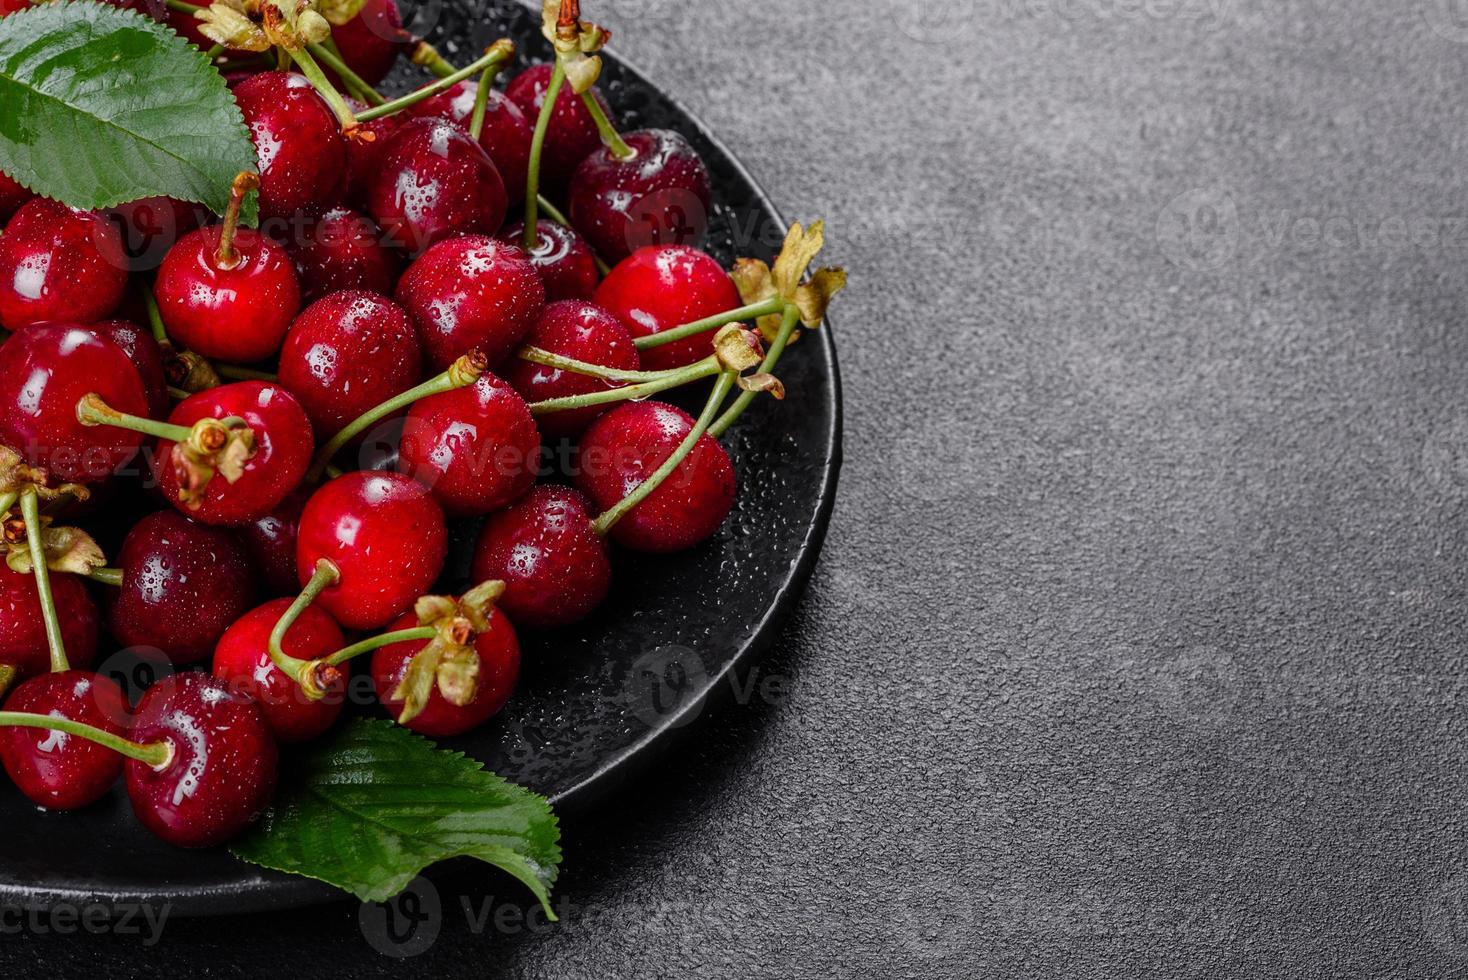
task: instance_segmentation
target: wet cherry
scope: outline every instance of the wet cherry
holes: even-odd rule
[[[268,647],[271,632],[294,600],[280,598],[252,610],[231,626],[217,644],[212,665],[213,675],[253,698],[263,711],[277,741],[288,744],[309,741],[325,733],[339,717],[345,701],[345,686],[334,686],[318,701],[307,696],[299,684],[280,670],[271,659]],[[308,661],[323,657],[345,647],[344,635],[330,615],[312,605],[293,623],[285,636],[283,647],[285,654]]]
[[[345,202],[358,211],[365,207],[368,193],[368,186],[379,170],[382,151],[391,138],[408,118],[405,113],[376,118],[361,124],[361,129],[371,135],[371,139],[362,138],[348,141],[348,170]],[[354,99],[347,98],[347,102],[354,112],[359,113],[367,109],[366,105]]]
[[[553,109],[542,158],[542,187],[554,195],[564,190],[580,162],[602,145],[599,131],[593,118],[580,97],[568,85],[562,87]],[[517,104],[528,120],[537,120],[552,76],[552,65],[546,64],[529,68],[514,79],[507,88],[507,96]],[[598,89],[592,89],[595,97],[610,118],[610,107]]]
[[[590,299],[594,294],[599,278],[595,257],[589,245],[574,229],[543,218],[537,222],[538,244],[525,254],[543,281],[548,302],[572,299]],[[502,242],[524,248],[524,222],[519,222],[508,227],[497,236]]]
[[[589,302],[571,300],[548,304],[536,325],[526,337],[524,343],[556,355],[606,367],[632,371],[641,370],[641,360],[626,327],[617,317]],[[517,357],[505,361],[504,378],[530,403],[590,393],[621,385],[580,374],[532,363]],[[579,434],[591,421],[608,409],[609,405],[543,414],[536,419],[542,435],[548,438],[572,437]]]
[[[35,197],[35,194],[2,172],[0,172],[0,223],[8,222],[17,210],[24,204]]]
[[[0,326],[13,332],[34,323],[90,323],[107,317],[121,304],[127,284],[128,268],[120,233],[105,217],[94,212],[77,210],[44,198],[33,198],[17,210],[0,237]]]
[[[167,415],[169,403],[163,353],[150,331],[126,320],[105,320],[85,327],[88,331],[111,341],[121,348],[137,370],[147,395],[150,417],[161,418]]]
[[[49,649],[34,575],[14,572],[6,563],[0,560],[0,671],[12,674],[11,681],[46,673],[50,668]],[[73,666],[86,667],[94,662],[98,648],[99,612],[84,583],[77,576],[52,572],[49,579],[68,658]]]
[[[616,266],[597,290],[594,301],[620,318],[636,338],[651,335],[744,306],[735,284],[721,265],[708,254],[687,246],[668,245],[642,248]],[[688,338],[642,351],[642,362],[649,371],[685,366],[708,356],[712,351],[710,334]]]
[[[304,302],[309,303],[329,294],[348,289],[365,290],[390,296],[401,271],[401,260],[397,253],[385,244],[384,235],[370,219],[353,211],[339,208],[329,211],[303,232],[302,236],[290,246],[289,251],[294,262]]]
[[[479,142],[494,163],[505,186],[510,205],[523,201],[526,189],[534,127],[515,102],[496,90],[491,90],[487,97],[484,120]],[[478,92],[478,81],[468,80],[416,104],[406,111],[413,116],[445,118],[468,130]]]
[[[440,117],[409,119],[390,137],[377,161],[377,171],[368,182],[367,208],[393,242],[416,254],[443,239],[456,234],[488,234],[497,231],[507,215],[508,200],[504,184],[492,160],[466,130]]]
[[[7,726],[0,729],[0,760],[19,790],[34,803],[52,810],[76,810],[94,803],[109,791],[122,773],[124,758],[115,751],[82,737],[51,729]],[[109,678],[76,669],[36,676],[12,692],[4,706],[6,711],[47,715],[89,725],[120,737],[126,737],[130,711],[120,687]]]
[[[578,623],[603,603],[610,589],[612,573],[606,541],[594,530],[588,502],[582,494],[568,487],[544,485],[536,487],[513,505],[491,516],[483,529],[474,553],[472,577],[476,580],[501,580],[506,590],[496,603],[519,628],[538,630],[557,628]]]
[[[431,737],[449,737],[465,733],[479,727],[503,709],[513,691],[519,677],[520,649],[514,628],[507,616],[496,608],[490,612],[490,629],[474,638],[472,646],[480,661],[474,698],[462,708],[450,703],[436,686],[422,710],[405,724],[409,729]],[[371,672],[380,703],[396,718],[402,710],[403,702],[392,698],[414,657],[427,644],[422,640],[385,645],[372,653]],[[391,625],[391,632],[419,626],[418,618],[410,613]]]
[[[290,494],[269,513],[240,528],[239,533],[250,555],[253,567],[258,573],[265,594],[278,596],[295,595],[299,587],[295,567],[297,534],[301,514],[311,492],[304,486]]]
[[[385,77],[412,38],[403,28],[401,13],[395,0],[366,0],[359,14],[344,24],[332,28],[331,37],[346,65],[368,85],[375,85]],[[327,76],[334,82],[338,81],[336,74],[327,67]]]
[[[132,272],[149,271],[158,268],[166,254],[182,236],[198,228],[208,215],[202,206],[166,197],[151,197],[120,205],[108,210],[107,214],[119,230]]]
[[[572,179],[568,212],[574,226],[603,259],[614,264],[641,247],[656,245],[702,245],[706,233],[711,199],[710,175],[701,158],[683,136],[671,130],[654,129],[623,134],[623,139],[634,155],[621,161],[606,146],[596,149],[581,163]]]
[[[346,186],[348,142],[341,132],[337,118],[303,75],[269,70],[254,76],[234,87],[234,94],[257,149],[260,169],[260,216],[264,228],[299,214],[317,215],[341,202]]]

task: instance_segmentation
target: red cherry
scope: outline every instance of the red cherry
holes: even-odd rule
[[[570,220],[594,250],[609,262],[618,262],[639,248],[654,245],[702,245],[707,231],[711,194],[709,173],[702,159],[683,136],[670,130],[655,129],[625,134],[622,139],[635,153],[629,160],[618,160],[607,147],[598,148],[582,162],[572,179],[569,206]]]
[[[127,284],[128,266],[119,232],[98,213],[74,209],[45,198],[34,198],[18,209],[0,236],[0,325],[12,332],[39,322],[93,323],[113,313],[122,301]]]
[[[383,79],[395,64],[399,55],[413,39],[403,28],[401,13],[395,0],[366,0],[359,14],[344,24],[332,27],[331,38],[347,66],[369,85],[375,85]],[[335,72],[325,69],[328,78],[334,82],[340,81]]]
[[[383,150],[391,138],[408,118],[404,113],[373,119],[360,125],[360,129],[373,136],[370,140],[365,138],[348,140],[348,175],[345,199],[352,207],[361,210],[367,199],[369,184],[379,170]],[[363,112],[369,107],[356,100],[348,98],[347,103],[355,113]]]
[[[377,163],[378,170],[368,183],[368,209],[393,242],[416,254],[450,235],[495,232],[503,222],[509,205],[504,184],[492,160],[464,129],[441,118],[419,118],[406,121],[387,142]]]
[[[155,285],[155,296],[170,338],[202,356],[237,363],[261,361],[275,354],[300,306],[300,290],[291,260],[283,248],[251,229],[238,229],[233,238],[234,261],[220,261],[221,226],[211,226],[186,235],[165,257]]]
[[[266,593],[279,596],[295,595],[299,587],[295,569],[297,536],[301,514],[310,495],[309,491],[303,486],[290,494],[266,515],[243,527],[239,531]]]
[[[320,488],[307,504],[299,526],[297,552],[297,575],[303,585],[313,577],[319,559],[331,560],[341,574],[338,583],[325,589],[316,601],[344,627],[359,630],[379,629],[409,608],[430,589],[442,571],[447,552],[447,531],[442,510],[425,487],[401,474],[358,471],[344,475]]]
[[[524,400],[506,382],[486,372],[472,385],[423,398],[410,409],[399,446],[399,470],[427,485],[450,517],[481,516],[503,507],[533,486],[540,448],[540,434]]]
[[[572,300],[549,304],[523,343],[561,356],[601,366],[632,371],[641,370],[641,361],[630,334],[619,319],[592,303]],[[620,384],[512,358],[505,362],[504,378],[530,403],[591,393],[616,387]],[[536,420],[542,434],[548,438],[575,437],[593,420],[608,409],[608,405],[540,415]]]
[[[308,303],[344,289],[357,289],[390,295],[401,272],[401,261],[397,253],[385,245],[385,236],[369,218],[347,209],[333,209],[325,214],[290,247],[304,301]]]
[[[50,669],[49,648],[44,625],[42,609],[33,575],[15,572],[0,560],[0,667],[15,668],[17,677],[22,679],[44,673]],[[63,641],[70,663],[77,668],[93,664],[97,653],[99,614],[96,606],[81,579],[71,575],[52,572],[50,578],[52,593],[62,631]]]
[[[12,13],[26,9],[33,5],[31,0],[0,0],[0,18]]]
[[[303,75],[274,71],[258,74],[238,84],[233,91],[258,152],[261,179],[259,197],[261,221],[267,223],[289,219],[298,213],[317,215],[339,203],[346,189],[348,141],[342,136],[337,118]]]
[[[542,157],[541,187],[555,194],[565,188],[580,162],[602,145],[599,131],[593,118],[580,96],[574,93],[569,85],[563,85],[553,108]],[[539,116],[554,68],[549,63],[528,68],[510,83],[506,93],[519,107],[532,126]],[[591,89],[605,113],[611,118],[610,107],[599,90]]]
[[[271,632],[294,600],[278,599],[252,610],[227,630],[216,647],[212,667],[213,676],[229,683],[231,687],[252,697],[263,711],[277,742],[294,743],[309,741],[325,733],[338,719],[345,701],[344,683],[333,688],[320,701],[309,698],[299,684],[280,670],[272,661],[268,648]],[[346,646],[342,631],[327,613],[312,605],[291,625],[281,646],[286,655],[306,660],[321,658]]]
[[[650,496],[631,510],[612,528],[611,535],[619,544],[637,551],[666,553],[688,549],[711,537],[728,516],[735,500],[735,472],[725,449],[707,433],[700,437],[691,453]],[[670,457],[693,428],[695,419],[680,409],[660,402],[624,403],[591,424],[582,438],[580,464],[575,483],[602,513],[609,510],[639,486]]]
[[[109,630],[120,644],[148,653],[155,650],[174,664],[190,664],[207,658],[226,629],[254,603],[254,584],[246,549],[230,531],[201,525],[170,511],[160,511],[142,519],[130,530],[116,559],[123,570],[122,585],[107,592]]]
[[[34,198],[35,194],[2,172],[0,172],[0,223],[7,222],[22,205]]]
[[[123,758],[117,752],[82,737],[50,729],[6,726],[0,729],[0,760],[17,787],[30,801],[52,810],[77,810],[96,802],[116,783],[123,769]],[[5,702],[5,710],[45,715],[85,724],[124,738],[127,734],[128,706],[119,686],[109,678],[78,670],[39,675],[16,689]]]
[[[371,292],[346,291],[334,293],[308,307],[293,324],[281,353],[279,375],[281,383],[298,397],[316,432],[330,438],[368,410],[413,387],[421,380],[423,369],[419,340],[404,311],[389,299]]]
[[[572,488],[549,485],[537,486],[515,504],[489,518],[476,545],[472,576],[477,581],[501,580],[506,587],[497,604],[519,628],[540,630],[569,626],[582,620],[604,602],[611,587],[612,570],[605,540],[595,532],[586,498]]]
[[[575,230],[549,220],[537,220],[538,244],[526,254],[544,283],[547,301],[592,298],[598,282],[599,273],[592,249]],[[503,242],[522,248],[524,240],[524,223],[520,222],[506,228],[497,237]]]
[[[481,350],[493,366],[511,354],[529,331],[544,308],[544,285],[521,250],[484,236],[467,236],[437,243],[411,265],[399,283],[396,298],[415,325],[430,367],[441,372],[470,350]]]
[[[513,691],[519,676],[520,650],[513,626],[508,618],[496,608],[490,612],[490,629],[474,638],[473,647],[479,659],[479,669],[474,697],[469,704],[461,707],[451,704],[435,686],[423,710],[405,724],[410,730],[432,737],[449,737],[465,733],[482,725],[504,708]],[[395,718],[402,712],[403,702],[390,697],[401,682],[414,656],[426,646],[422,640],[387,645],[373,652],[371,671],[379,700]],[[407,615],[392,624],[390,631],[412,629],[419,625],[417,616]]]
[[[126,320],[108,320],[89,325],[85,329],[116,344],[127,356],[137,370],[146,392],[149,409],[148,416],[157,419],[165,417],[170,405],[162,351],[150,331]]]
[[[648,336],[744,306],[737,288],[723,267],[712,256],[687,246],[666,245],[642,248],[616,266],[597,290],[594,301],[619,317],[635,337]],[[649,371],[687,366],[712,354],[712,335],[692,337],[641,351],[642,362]]]
[[[130,414],[147,416],[149,407],[143,381],[125,352],[116,344],[84,328],[63,324],[35,325],[10,337],[0,348],[0,442],[22,453],[32,465],[44,468],[58,480],[97,484],[132,460],[143,438],[140,434],[113,426],[84,426],[76,417],[76,404],[89,393],[99,393],[114,409]]]
[[[523,202],[526,190],[534,126],[517,105],[505,95],[492,89],[487,97],[485,114],[479,142],[494,163],[503,181],[510,205]],[[442,117],[468,130],[478,92],[478,81],[466,80],[411,107],[406,113],[416,117]]]
[[[164,257],[182,236],[198,228],[205,219],[205,210],[198,205],[166,197],[151,197],[123,204],[108,210],[108,215],[119,230],[132,272],[148,271],[158,268]]]
[[[174,443],[160,438],[155,453],[154,468],[161,492],[179,511],[204,524],[230,526],[248,524],[267,514],[299,486],[310,465],[314,446],[311,426],[302,405],[284,388],[271,383],[238,382],[200,392],[176,406],[167,422],[187,428],[202,419],[242,418],[255,435],[255,453],[245,464],[243,473],[233,485],[218,473],[209,481],[196,508],[183,503],[181,477],[173,458]]]
[[[131,735],[133,740],[146,745],[166,744],[172,755],[161,768],[133,758],[124,763],[126,786],[136,815],[147,828],[162,839],[179,847],[200,848],[222,844],[246,828],[267,807],[277,779],[278,750],[262,711],[252,700],[209,675],[191,672],[166,677],[154,684],[139,702]]]

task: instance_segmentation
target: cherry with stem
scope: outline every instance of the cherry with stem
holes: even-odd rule
[[[69,670],[62,629],[56,609],[41,532],[42,526],[39,509],[39,492],[33,487],[28,487],[20,493],[19,500],[39,600],[41,606],[50,655],[50,666],[53,674]]]
[[[339,584],[341,575],[338,565],[325,558],[318,560],[313,574],[296,599],[276,623],[269,637],[268,648],[270,658],[277,668],[298,684],[310,700],[319,700],[342,682],[342,672],[326,660],[306,661],[286,654],[283,649],[284,640],[291,628],[326,589]]]

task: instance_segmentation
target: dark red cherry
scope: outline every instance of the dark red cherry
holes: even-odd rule
[[[85,327],[88,331],[110,340],[122,349],[137,370],[146,391],[150,417],[160,419],[166,416],[170,405],[162,351],[150,331],[126,320],[105,320]]]
[[[0,18],[20,10],[26,9],[33,5],[31,0],[0,0]]]
[[[0,223],[8,222],[17,210],[27,202],[34,198],[35,194],[2,172],[0,172]]]
[[[0,667],[14,668],[18,680],[44,673],[50,669],[49,648],[44,625],[42,610],[33,574],[15,572],[0,560]],[[63,642],[70,662],[74,667],[86,667],[93,663],[97,654],[99,616],[97,608],[81,579],[73,575],[52,572],[50,578],[53,597],[62,629]]]
[[[615,264],[639,248],[655,245],[678,245],[701,246],[706,235],[711,198],[710,176],[704,162],[684,137],[674,131],[657,129],[628,133],[622,137],[634,154],[629,160],[618,160],[607,147],[599,147],[581,163],[572,179],[568,212],[573,224],[602,259]]]
[[[110,631],[118,642],[151,657],[154,651],[174,664],[191,664],[208,658],[225,630],[254,604],[255,589],[247,552],[236,536],[227,530],[201,525],[171,511],[161,511],[144,518],[128,533],[116,559],[124,574],[121,587],[109,589],[106,598]]]
[[[346,291],[331,294],[306,309],[292,326],[281,353],[279,376],[281,383],[298,397],[318,434],[328,439],[367,411],[420,383],[424,367],[418,338],[405,313],[391,300],[372,292]]]
[[[539,631],[577,624],[602,604],[610,591],[612,572],[606,541],[595,532],[586,497],[570,487],[540,485],[510,507],[491,516],[484,527],[475,550],[472,577],[477,581],[501,580],[506,590],[496,603],[519,628]]]
[[[320,701],[309,698],[299,684],[280,670],[272,660],[268,648],[271,632],[294,600],[278,598],[248,613],[226,631],[216,648],[212,665],[212,675],[253,698],[263,711],[277,742],[294,743],[309,741],[325,733],[339,717],[345,702],[345,682],[334,685]],[[342,631],[327,613],[312,605],[289,627],[281,647],[285,655],[308,661],[324,657],[346,646]]]
[[[414,261],[398,284],[396,299],[413,321],[430,367],[441,372],[470,350],[482,350],[491,365],[499,363],[518,347],[544,308],[544,284],[520,249],[484,236],[467,236],[440,242]]]
[[[738,291],[725,269],[709,255],[691,247],[671,245],[642,248],[616,266],[595,293],[595,302],[619,317],[636,338],[647,336],[744,306]],[[647,370],[660,370],[685,366],[712,354],[712,332],[641,351],[642,362]]]
[[[44,468],[59,481],[98,483],[131,461],[144,438],[138,433],[110,426],[84,426],[76,417],[76,404],[89,393],[98,393],[111,407],[128,414],[147,416],[149,407],[143,381],[125,352],[116,344],[87,329],[63,324],[36,325],[11,336],[0,348],[0,443],[21,452],[32,465]]]
[[[572,300],[548,304],[538,322],[524,340],[524,344],[561,356],[601,366],[632,371],[641,370],[641,361],[628,330],[617,317],[589,302]],[[530,403],[591,393],[622,385],[567,371],[532,363],[517,357],[505,361],[504,378]],[[536,420],[542,434],[547,438],[575,437],[594,419],[612,406],[606,405],[540,415]]]
[[[0,236],[0,326],[13,332],[35,323],[91,323],[111,315],[122,302],[128,279],[127,260],[118,231],[103,215],[75,209],[44,198],[34,198],[19,208]]]
[[[305,302],[309,303],[329,294],[349,289],[364,290],[390,296],[401,272],[402,264],[397,252],[386,246],[385,234],[366,216],[344,209],[332,209],[307,229],[290,249]]]
[[[176,343],[205,357],[241,364],[264,360],[275,354],[300,306],[300,291],[292,262],[284,249],[252,229],[239,228],[233,237],[234,260],[220,259],[221,226],[211,226],[186,235],[165,257],[155,284],[155,296],[168,334]]]
[[[691,453],[653,493],[624,516],[610,531],[617,543],[637,551],[665,553],[688,549],[711,537],[729,515],[735,498],[735,472],[726,450],[706,433],[699,439]],[[581,439],[579,468],[574,481],[601,513],[607,511],[632,492],[669,459],[694,426],[694,419],[681,409],[662,403],[648,401],[622,404],[592,423]]]
[[[303,585],[311,579],[321,558],[332,561],[340,573],[340,581],[322,592],[317,602],[345,628],[359,630],[379,629],[411,607],[421,595],[427,594],[442,571],[447,551],[447,531],[442,510],[426,488],[400,473],[358,472],[344,475],[320,488],[307,504],[299,526],[297,552],[297,575]]]
[[[262,710],[248,697],[230,689],[226,683],[203,673],[187,672],[163,678],[146,691],[137,708],[131,738],[142,745],[165,744],[171,747],[171,756],[161,768],[130,758],[124,765],[126,785],[135,814],[151,832],[179,847],[200,848],[221,844],[236,836],[258,817],[269,803],[277,777],[278,750]]]
[[[540,434],[525,402],[506,382],[487,372],[472,385],[421,399],[409,411],[399,446],[399,469],[429,487],[449,517],[482,516],[511,503],[533,485],[539,458]]]
[[[569,85],[563,85],[554,106],[543,152],[541,184],[546,191],[556,194],[565,189],[578,165],[602,144],[596,123],[580,97],[574,93]],[[514,79],[507,88],[507,96],[517,104],[533,127],[539,116],[551,78],[552,66],[545,64],[529,68]],[[591,89],[610,119],[610,107],[599,90]]]
[[[403,28],[401,13],[395,0],[366,0],[359,14],[344,24],[332,27],[331,38],[347,66],[369,85],[375,85],[386,76],[412,38]],[[329,80],[339,81],[334,71],[325,68]]]
[[[0,761],[17,787],[32,802],[52,810],[77,810],[92,804],[106,794],[117,781],[123,769],[123,756],[88,739],[51,729],[8,726],[0,729]],[[129,717],[128,705],[120,688],[112,679],[76,669],[34,677],[13,691],[5,703],[5,711],[45,715],[85,724],[125,739]]]
[[[354,208],[361,211],[366,205],[369,184],[379,170],[383,150],[391,138],[408,118],[404,113],[374,119],[361,124],[361,129],[371,135],[371,139],[354,139],[348,141],[348,175],[345,202]],[[357,100],[348,98],[347,103],[357,114],[369,108]]]
[[[504,708],[519,678],[520,650],[514,627],[504,614],[495,608],[490,614],[490,629],[474,638],[473,647],[478,656],[479,666],[475,695],[469,704],[461,707],[451,704],[435,686],[424,709],[405,724],[410,730],[432,737],[449,737],[466,733],[482,725]],[[381,647],[372,654],[371,672],[379,700],[395,718],[402,712],[403,702],[390,697],[400,684],[414,656],[424,648],[426,641],[413,641]],[[390,631],[410,629],[419,626],[417,616],[407,615],[392,624]]]
[[[136,272],[156,270],[169,251],[183,235],[195,230],[205,221],[206,213],[202,206],[166,197],[150,197],[110,208],[107,213],[120,232],[131,270]]]
[[[188,428],[202,419],[241,418],[254,433],[255,453],[245,464],[242,476],[232,485],[218,472],[206,485],[197,507],[190,507],[182,500],[183,484],[173,456],[174,442],[159,439],[153,464],[161,493],[179,510],[195,520],[208,525],[237,526],[251,523],[273,510],[285,497],[299,486],[310,465],[314,447],[311,425],[299,402],[281,385],[253,381],[229,384],[194,395],[177,405],[167,421]]]
[[[295,595],[299,589],[295,568],[297,535],[301,513],[310,495],[309,489],[303,486],[290,494],[266,515],[240,528],[239,533],[250,554],[253,567],[259,575],[265,594],[279,596]]]
[[[598,283],[599,273],[591,248],[575,230],[543,218],[537,222],[538,244],[526,254],[544,283],[548,302],[572,299],[591,299]],[[497,236],[503,242],[523,248],[524,223],[520,222],[508,227]]]
[[[442,118],[409,119],[390,137],[377,162],[378,170],[368,183],[368,209],[392,241],[414,254],[451,235],[494,233],[504,221],[508,206],[505,186],[493,162],[466,130]]]
[[[333,112],[302,75],[271,70],[252,77],[235,86],[234,93],[257,150],[261,177],[259,197],[262,226],[288,219],[300,212],[309,215],[319,214],[341,202],[346,186],[348,143]]]
[[[504,183],[510,205],[521,203],[525,197],[534,127],[517,105],[505,95],[492,89],[487,97],[485,115],[479,142],[494,163]],[[413,116],[446,118],[467,130],[470,126],[478,89],[478,81],[468,80],[420,102],[406,111]]]

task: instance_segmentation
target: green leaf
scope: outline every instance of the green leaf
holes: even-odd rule
[[[484,770],[483,765],[458,753],[443,749],[391,722],[355,719],[324,741],[308,748],[285,777],[273,805],[259,825],[232,846],[233,854],[256,865],[322,880],[354,894],[363,901],[385,901],[400,893],[426,866],[454,857],[472,857],[503,869],[529,887],[553,920],[548,898],[561,859],[558,820],[545,799]]]
[[[78,208],[100,209],[155,195],[202,203],[223,214],[235,175],[258,168],[255,151],[241,114],[223,80],[201,51],[164,26],[135,12],[93,2],[44,3],[0,19],[0,170],[35,192]]]

